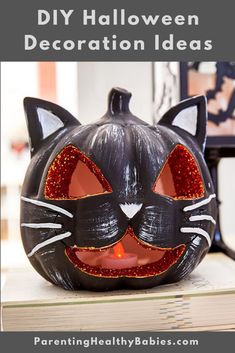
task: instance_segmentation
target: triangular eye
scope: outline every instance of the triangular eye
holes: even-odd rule
[[[181,145],[177,145],[171,153],[163,167],[160,174],[157,178],[154,184],[153,189],[154,192],[163,195],[168,196],[175,199],[193,199],[200,198],[204,196],[204,186],[199,167],[198,166],[194,158],[187,148]]]
[[[94,162],[78,149],[74,146],[70,145],[64,148],[56,157],[49,168],[45,185],[45,198],[50,199],[78,199],[95,195],[112,192],[112,189],[101,171]]]

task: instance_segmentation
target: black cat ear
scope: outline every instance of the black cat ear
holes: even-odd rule
[[[42,145],[44,141],[50,136],[64,130],[69,127],[76,126],[80,125],[79,121],[74,117],[67,111],[58,105],[44,100],[28,97],[24,98],[24,106],[26,117],[28,130],[30,139],[31,155],[33,155]]]
[[[194,137],[195,137],[202,151],[204,151],[206,138],[207,113],[206,96],[197,96],[192,98],[185,100],[181,102],[177,105],[171,108],[162,118],[159,122],[160,125],[165,125],[178,128],[185,131]]]

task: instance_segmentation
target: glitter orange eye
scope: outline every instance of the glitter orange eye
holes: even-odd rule
[[[70,145],[64,148],[56,157],[49,168],[46,180],[44,193],[46,199],[76,199],[112,192],[112,188],[101,171],[94,162],[78,149],[74,146]]]
[[[204,196],[204,185],[199,168],[194,158],[187,148],[181,145],[177,145],[171,153],[163,167],[153,186],[153,191],[156,193],[174,198],[175,199],[191,199],[200,198]]]

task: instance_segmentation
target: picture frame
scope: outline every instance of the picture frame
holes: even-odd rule
[[[182,100],[193,96],[202,94],[206,95],[208,104],[208,128],[207,147],[217,147],[230,148],[230,150],[226,152],[231,156],[235,155],[234,149],[235,149],[235,62],[179,62],[180,80],[180,99]]]

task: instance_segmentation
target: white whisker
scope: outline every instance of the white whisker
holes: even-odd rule
[[[58,229],[62,228],[62,225],[61,224],[53,223],[21,223],[22,228],[23,227],[32,228],[38,229],[36,228],[45,228],[54,229]]]
[[[45,246],[60,240],[65,238],[71,236],[72,233],[70,232],[65,232],[67,233],[60,234],[53,237],[40,243],[35,246],[27,256],[30,257],[37,251]]]
[[[199,208],[204,205],[208,204],[212,199],[216,197],[216,195],[215,194],[211,194],[208,198],[194,204],[189,206],[184,207],[183,210],[185,212],[193,210]]]
[[[204,230],[198,227],[184,227],[180,228],[180,230],[182,233],[192,233],[202,235],[207,241],[210,247],[211,245],[211,239],[209,234]]]
[[[214,224],[216,224],[216,222],[214,218],[212,216],[208,215],[194,215],[196,216],[192,216],[188,219],[192,222],[193,221],[207,220],[210,221]]]
[[[63,214],[71,218],[73,218],[73,215],[71,213],[64,209],[60,207],[47,203],[37,200],[30,199],[22,196],[21,199],[26,202],[34,204],[38,206],[43,207],[54,210],[55,211]]]

